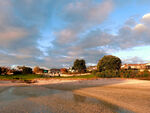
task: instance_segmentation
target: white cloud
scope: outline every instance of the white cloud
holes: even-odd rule
[[[146,24],[150,24],[150,13],[147,13],[149,14],[145,14],[142,18],[141,21]]]
[[[143,32],[147,30],[147,27],[145,25],[141,24],[137,24],[133,29],[135,32],[139,33]]]

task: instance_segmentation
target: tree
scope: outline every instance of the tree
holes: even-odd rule
[[[85,60],[81,59],[82,60],[76,59],[74,62],[73,68],[78,72],[85,72],[86,71],[86,67]]]
[[[18,66],[19,69],[22,70],[22,74],[32,74],[32,68],[23,66]]]
[[[7,75],[7,73],[9,70],[9,68],[7,67],[1,67],[1,74],[3,75]]]
[[[37,65],[35,68],[34,66],[33,72],[35,73],[39,73],[40,69]]]
[[[120,70],[121,65],[121,61],[120,58],[119,58],[115,56],[109,55],[104,56],[102,59],[100,59],[97,65],[97,68],[99,72],[106,71],[107,70],[112,71],[116,71]]]
[[[2,72],[1,66],[0,69],[0,76]]]

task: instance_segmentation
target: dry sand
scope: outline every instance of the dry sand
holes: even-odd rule
[[[77,90],[75,90],[75,92],[82,95],[86,95],[94,97],[101,100],[106,101],[108,102],[124,108],[132,111],[138,113],[150,113],[150,81],[138,80],[132,80],[128,79],[130,80],[124,80],[124,82],[115,84],[99,86],[99,87],[84,88]]]

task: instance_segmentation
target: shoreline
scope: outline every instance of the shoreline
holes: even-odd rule
[[[74,82],[72,83],[76,82],[89,81],[105,80],[119,80],[123,81],[132,80],[147,81],[150,81],[148,80],[143,79],[145,80],[143,80],[135,78],[39,78],[41,79],[26,80],[17,80],[11,79],[13,80],[7,79],[0,79],[0,83],[0,86],[7,86],[7,85],[9,86],[13,85],[11,86],[15,85],[13,86],[20,85],[45,85],[58,84],[65,83],[69,83]],[[4,82],[4,83],[1,83],[2,82]],[[5,83],[5,81],[6,83],[5,85]]]

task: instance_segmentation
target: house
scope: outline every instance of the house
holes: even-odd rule
[[[76,72],[74,68],[72,67],[71,67],[67,70],[72,73]]]
[[[67,71],[69,70],[65,68],[61,68],[60,71],[62,74],[69,72]]]
[[[60,73],[60,69],[56,69],[54,68],[49,70],[51,74],[52,73]]]
[[[14,74],[14,70],[9,69],[6,74],[9,75],[13,75]]]
[[[44,69],[40,69],[36,72],[34,73],[36,74],[43,74],[44,73]]]
[[[44,69],[43,72],[44,73],[48,73],[49,71]]]
[[[60,76],[61,71],[59,70],[61,69],[57,69],[53,68],[54,69],[50,69],[48,73],[49,73],[53,76]]]
[[[125,64],[121,66],[121,69],[126,69],[126,70],[130,69],[135,70],[140,70],[141,72],[145,70],[146,69],[148,69],[150,72],[150,63],[146,63],[144,64]]]

